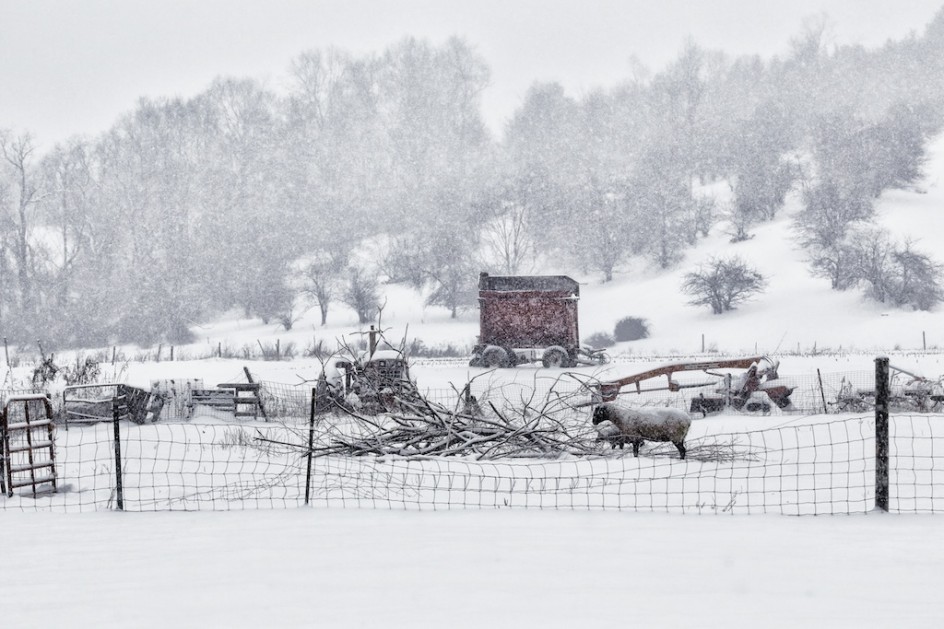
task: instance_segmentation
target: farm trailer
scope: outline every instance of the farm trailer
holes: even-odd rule
[[[579,284],[568,276],[492,276],[482,272],[479,281],[480,332],[469,366],[500,367],[514,367],[520,364],[539,362],[549,368],[571,367],[581,364],[603,364],[609,360],[603,350],[580,346],[579,341],[578,310]]]
[[[684,388],[714,387],[714,391],[706,395],[702,393],[691,399],[691,412],[700,412],[704,415],[721,411],[728,407],[749,412],[770,413],[770,401],[783,411],[792,408],[790,397],[795,388],[778,378],[779,361],[763,356],[676,363],[666,365],[596,385],[595,403],[614,401],[622,393],[641,393],[666,390],[676,393]],[[709,382],[681,383],[673,379],[674,373],[700,371],[712,376],[714,380]],[[642,383],[647,383],[662,376],[667,378],[667,386],[642,389]],[[718,369],[744,369],[739,375],[713,372]],[[632,384],[635,389],[623,390]]]

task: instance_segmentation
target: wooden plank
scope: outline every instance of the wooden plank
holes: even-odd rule
[[[56,481],[56,475],[40,477],[34,479],[18,480],[11,481],[11,487],[16,488],[34,486],[47,483],[51,483],[55,485]]]
[[[24,472],[34,470],[52,467],[55,465],[54,461],[49,461],[45,462],[16,465],[11,465],[10,469],[12,473]]]
[[[23,452],[32,448],[34,449],[47,448],[52,448],[54,444],[50,441],[45,441],[43,442],[36,442],[31,445],[15,446],[8,448],[8,452],[12,454],[13,453]]]
[[[40,421],[11,424],[7,426],[7,431],[22,430],[50,426],[54,423],[50,420],[40,420]]]

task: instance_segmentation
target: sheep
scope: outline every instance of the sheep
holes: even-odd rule
[[[597,441],[609,443],[613,449],[619,448],[623,449],[624,445],[629,442],[625,437],[619,427],[610,422],[605,422],[595,427],[597,434]]]
[[[621,436],[601,432],[601,439],[609,440],[614,447],[629,443],[633,444],[633,455],[638,457],[640,447],[644,440],[663,442],[671,442],[678,450],[681,459],[685,459],[686,453],[684,441],[691,424],[691,419],[687,412],[670,408],[652,408],[642,409],[622,408],[611,403],[602,403],[594,409],[592,421],[594,427],[603,422],[609,421],[619,429]]]

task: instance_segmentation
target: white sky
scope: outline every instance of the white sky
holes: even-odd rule
[[[141,96],[194,96],[219,75],[258,78],[277,88],[284,79],[291,60],[305,50],[334,46],[360,54],[381,50],[410,34],[439,44],[450,35],[464,36],[485,58],[492,69],[492,84],[482,99],[487,121],[496,132],[520,103],[529,85],[536,80],[559,80],[575,97],[597,86],[611,85],[628,74],[632,56],[656,70],[674,58],[688,35],[702,46],[738,54],[758,53],[766,56],[784,52],[790,37],[799,31],[804,17],[825,13],[832,19],[834,43],[856,42],[871,46],[915,32],[919,33],[944,3],[940,0],[495,0],[402,0],[386,2],[379,0],[85,0],[78,2],[47,0],[0,0],[0,128],[32,132],[43,146],[77,134],[96,134],[106,129]]]

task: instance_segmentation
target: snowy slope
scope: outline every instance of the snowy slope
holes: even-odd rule
[[[732,245],[724,224],[716,225],[709,237],[700,241],[675,268],[663,272],[637,259],[629,261],[610,283],[602,284],[598,276],[569,273],[581,282],[580,325],[584,338],[595,332],[611,332],[616,321],[630,315],[649,320],[651,338],[621,345],[612,353],[656,354],[700,352],[703,334],[706,349],[727,352],[791,352],[825,348],[864,351],[922,348],[922,331],[928,346],[944,346],[944,308],[925,313],[895,309],[864,299],[860,291],[832,292],[827,280],[810,277],[805,259],[794,238],[791,215],[799,209],[799,196],[794,194],[776,220],[755,226],[752,239]],[[877,202],[877,223],[899,238],[911,237],[918,249],[936,253],[935,235],[944,233],[944,134],[932,143],[926,178],[916,189],[886,192]],[[343,305],[333,303],[326,328],[320,327],[316,308],[305,311],[290,333],[276,325],[227,317],[195,328],[200,340],[189,350],[195,356],[221,344],[236,349],[279,338],[281,343],[294,342],[300,351],[315,338],[331,341],[360,330],[353,312]],[[724,315],[712,315],[708,307],[691,307],[679,289],[683,275],[711,256],[738,255],[759,269],[770,281],[764,294]],[[384,286],[383,327],[398,339],[405,333],[432,346],[470,347],[475,341],[478,325],[476,312],[466,312],[454,321],[443,307],[423,307],[421,295],[403,285]]]

